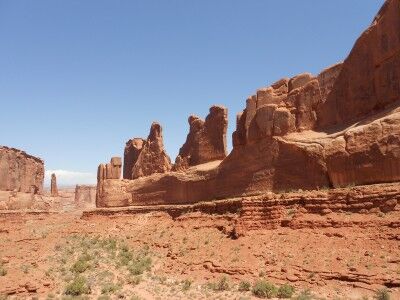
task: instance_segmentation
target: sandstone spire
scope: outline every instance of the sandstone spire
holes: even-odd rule
[[[141,138],[134,138],[127,141],[126,144],[124,151],[124,159],[123,174],[123,178],[126,179],[132,179],[132,170],[137,160],[145,142],[145,140]]]
[[[154,173],[164,173],[171,170],[171,162],[169,156],[166,154],[163,143],[162,128],[160,124],[154,121],[151,126],[150,133],[141,150],[136,162],[132,169],[132,179],[153,174]]]
[[[58,195],[58,189],[57,185],[56,176],[53,172],[53,174],[51,174],[51,196],[53,197],[57,197]]]
[[[202,119],[196,116],[190,116],[188,120],[190,128],[186,141],[180,149],[179,154],[175,161],[174,170],[182,170],[187,168],[187,167],[225,158],[227,154],[226,146],[227,118],[227,109],[222,106],[212,106],[208,115],[205,120]]]

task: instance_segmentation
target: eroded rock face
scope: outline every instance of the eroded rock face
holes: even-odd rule
[[[105,183],[103,193],[104,206],[149,205],[174,203],[179,204],[261,194],[301,189],[306,190],[395,182],[400,181],[400,25],[400,0],[387,0],[371,26],[360,38],[344,63],[329,67],[316,76],[306,73],[290,78],[284,78],[266,88],[261,89],[247,99],[245,109],[237,115],[236,130],[233,134],[233,151],[220,162],[210,167],[210,163],[197,165],[208,160],[198,159],[191,163],[193,157],[209,157],[208,147],[200,152],[201,141],[204,137],[203,131],[207,122],[195,117],[189,119],[191,128],[188,138],[177,159],[175,170],[184,170],[184,172],[169,172],[165,174],[157,174],[131,181],[121,181],[109,180]]]
[[[80,208],[91,208],[95,207],[96,193],[96,186],[86,185],[76,185],[75,190],[75,205]]]
[[[20,150],[3,146],[0,146],[0,190],[9,191],[15,191],[29,193],[42,193],[43,189],[44,171],[44,162],[39,158],[30,155]]]
[[[132,179],[157,173],[163,173],[167,172],[171,170],[171,161],[164,148],[162,132],[162,128],[160,124],[154,122],[151,126],[150,133],[148,137],[141,150],[136,162],[132,169]]]
[[[113,179],[117,180],[120,179],[121,175],[121,158],[119,157],[112,157],[109,164],[101,164],[98,166],[97,179],[96,203],[96,206],[100,207],[105,204],[103,203],[104,199],[103,200],[104,185],[105,181],[109,179]]]
[[[376,183],[400,181],[400,111],[367,124],[350,129],[343,135],[332,140],[325,150],[328,173],[333,186],[337,187],[342,186],[368,184]]]
[[[109,179],[120,179],[121,175],[121,169],[122,165],[121,158],[119,157],[112,157],[110,161],[110,163],[106,164],[106,178]]]
[[[138,159],[139,155],[142,151],[145,140],[141,138],[133,138],[126,142],[126,145],[124,151],[124,159],[123,174],[123,178],[126,179],[132,179],[132,171],[135,164]]]
[[[226,147],[227,115],[227,108],[220,106],[211,106],[209,115],[206,117],[205,121],[196,116],[190,116],[188,120],[190,128],[190,130],[185,143],[180,149],[179,154],[175,161],[174,170],[183,170],[191,166],[200,164],[216,160],[221,160],[226,157],[227,153]]]
[[[280,80],[266,88],[259,89],[256,94],[247,99],[245,110],[237,116],[237,121],[236,130],[233,134],[233,146],[251,144],[272,136],[284,136],[289,133],[294,132],[299,132],[315,128],[317,121],[317,106],[324,102],[332,87],[341,69],[342,64],[337,64],[324,70],[316,77],[309,73],[300,74],[290,79],[286,78]]]
[[[357,121],[366,116],[376,113],[398,101],[400,94],[400,22],[400,0],[387,0],[383,6],[369,28],[362,34],[355,44],[350,54],[345,61],[341,71],[333,87],[332,91],[318,108],[318,125],[321,129]]]
[[[53,197],[57,197],[58,195],[58,190],[57,185],[56,176],[53,172],[53,174],[51,174],[51,196]]]

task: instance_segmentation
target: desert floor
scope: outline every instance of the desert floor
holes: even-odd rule
[[[194,213],[175,220],[165,213],[152,213],[140,215],[93,216],[83,219],[80,213],[0,213],[0,276],[0,299],[13,298],[22,299],[29,298],[49,299],[72,298],[64,294],[86,293],[81,298],[100,299],[120,298],[133,299],[257,299],[251,291],[255,282],[264,280],[279,286],[291,285],[295,288],[294,299],[373,299],[376,291],[385,287],[371,283],[386,277],[400,281],[400,228],[326,228],[293,230],[288,228],[250,232],[243,237],[232,239],[226,232],[227,220],[216,217],[207,217]],[[400,299],[400,287],[389,288],[391,299]],[[269,288],[274,296],[274,288]],[[283,287],[280,296],[284,296]]]

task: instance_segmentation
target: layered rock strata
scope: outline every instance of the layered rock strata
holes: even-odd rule
[[[30,155],[20,150],[3,146],[0,146],[0,190],[7,191],[12,191],[28,193],[42,193],[43,189],[44,171],[44,162],[39,158]]]
[[[396,67],[400,57],[400,9],[398,0],[387,0],[368,30],[359,38],[347,59],[342,63],[328,68],[316,76],[308,73],[280,80],[268,87],[260,89],[246,101],[246,108],[238,115],[236,130],[233,134],[233,151],[221,161],[197,165],[205,160],[198,159],[191,163],[191,158],[200,156],[195,150],[201,143],[194,143],[195,136],[203,136],[203,122],[196,118],[189,119],[193,127],[181,152],[175,170],[185,170],[180,172],[168,172],[169,168],[161,168],[161,174],[154,174],[152,165],[152,159],[142,159],[143,149],[135,165],[141,166],[133,177],[148,176],[132,180],[105,180],[100,198],[104,207],[136,205],[180,204],[254,195],[300,189],[309,190],[400,181],[400,78]],[[209,155],[207,146],[203,156]]]
[[[173,168],[175,170],[184,170],[191,166],[197,165],[216,160],[221,160],[225,158],[227,154],[226,145],[226,135],[228,122],[227,119],[227,108],[220,106],[212,106],[208,115],[205,120],[193,115],[189,117],[188,121],[190,128],[186,141],[180,149]]]

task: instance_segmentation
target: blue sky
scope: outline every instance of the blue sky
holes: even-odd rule
[[[0,144],[19,148],[44,159],[47,170],[64,170],[59,182],[63,184],[92,181],[99,163],[108,161],[111,156],[122,156],[125,141],[132,137],[147,137],[151,121],[156,120],[163,124],[165,148],[173,161],[188,131],[187,117],[193,113],[205,118],[212,103],[225,105],[229,111],[228,144],[235,125],[235,116],[244,107],[245,99],[257,89],[282,78],[305,72],[317,73],[324,68],[345,58],[359,35],[370,23],[384,0],[337,0],[333,1],[297,0],[213,0],[191,1],[185,0],[149,1],[56,1],[0,0],[0,95],[2,127],[0,131]]]

